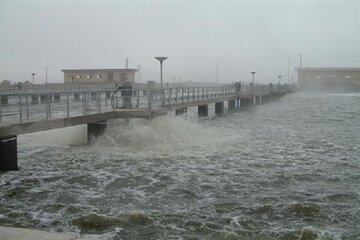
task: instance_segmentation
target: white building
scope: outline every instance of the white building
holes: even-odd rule
[[[64,83],[118,83],[124,81],[130,81],[135,82],[135,74],[138,69],[63,69],[62,71],[64,74]]]

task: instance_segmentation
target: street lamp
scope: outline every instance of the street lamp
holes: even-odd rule
[[[34,73],[31,73],[33,82],[33,84],[35,84],[34,79],[34,78],[36,74],[37,73],[32,72]]]
[[[163,61],[164,61],[168,58],[166,57],[155,57],[158,61],[159,59],[160,65],[160,88],[162,92],[163,78],[163,74],[162,65]]]

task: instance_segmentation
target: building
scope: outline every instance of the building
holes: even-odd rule
[[[296,68],[298,76],[298,86],[303,89],[307,90],[324,91],[349,92],[360,92],[360,68],[305,68]]]
[[[135,82],[135,74],[138,69],[65,69],[61,71],[64,73],[64,83],[118,83],[124,81],[130,81]]]

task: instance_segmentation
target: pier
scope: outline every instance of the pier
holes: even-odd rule
[[[225,85],[215,86],[196,86],[157,88],[153,84],[134,86],[130,88],[119,88],[115,90],[108,86],[104,88],[78,89],[51,89],[0,93],[0,171],[18,170],[17,153],[17,135],[83,124],[87,124],[88,138],[89,142],[93,138],[102,134],[106,127],[106,121],[112,119],[121,119],[144,118],[148,119],[165,114],[170,111],[175,111],[175,115],[181,115],[187,112],[188,107],[198,107],[198,117],[207,117],[209,104],[215,104],[215,115],[222,116],[227,108],[229,112],[238,110],[242,110],[277,99],[294,90],[294,85],[252,84],[246,85],[239,83]]]

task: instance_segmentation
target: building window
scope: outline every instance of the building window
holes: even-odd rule
[[[344,78],[347,79],[351,79],[351,75],[345,75]]]
[[[83,76],[80,75],[77,75],[76,78],[79,79]]]
[[[320,79],[324,76],[321,75],[316,75],[315,78]]]
[[[90,75],[85,76],[89,79],[90,77],[91,79],[91,75]]]
[[[100,74],[99,74],[96,76],[98,79],[103,77],[102,76],[101,74]]]

